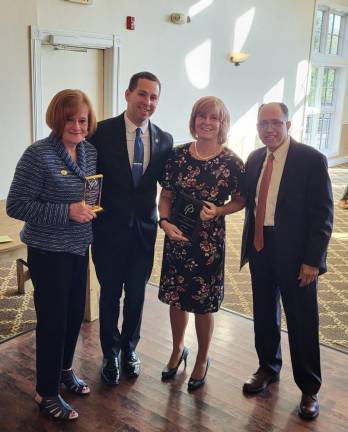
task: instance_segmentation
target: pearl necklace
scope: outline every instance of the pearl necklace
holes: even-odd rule
[[[221,153],[222,149],[222,147],[221,146],[218,150],[211,154],[207,156],[201,156],[198,151],[197,146],[197,141],[194,141],[194,147],[196,155],[199,159],[204,161],[209,159],[215,156],[216,156]]]

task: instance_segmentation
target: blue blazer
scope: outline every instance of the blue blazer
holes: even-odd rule
[[[333,224],[333,201],[331,183],[328,173],[326,157],[314,148],[298,143],[291,138],[288,152],[280,184],[275,213],[275,244],[276,268],[283,277],[298,273],[302,263],[318,267],[320,275],[326,271],[326,257],[329,240],[331,236]],[[241,259],[241,267],[248,261],[249,253],[253,242],[255,219],[254,221],[255,197],[257,184],[266,154],[266,146],[256,150],[250,154],[246,164],[245,189],[247,200],[242,242]]]

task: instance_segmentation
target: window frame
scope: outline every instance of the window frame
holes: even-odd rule
[[[314,105],[309,106],[311,86],[311,72],[308,73],[307,97],[305,108],[303,128],[303,141],[317,148],[329,157],[336,156],[339,152],[340,138],[342,126],[344,99],[348,77],[348,33],[347,29],[348,23],[348,7],[339,7],[328,0],[326,1],[317,3],[313,21],[311,54],[310,57],[310,66],[323,71],[317,74],[317,80],[315,94],[315,101]],[[328,39],[328,27],[330,12],[342,17],[339,35],[339,40],[337,54],[332,54],[326,53],[326,46]],[[335,68],[335,81],[333,99],[333,105],[321,105],[322,81],[325,68]],[[318,131],[319,122],[329,113],[331,113],[331,122],[328,140],[328,148],[324,149],[317,145],[319,135],[321,140],[323,133],[323,129]],[[323,11],[323,17],[321,25],[320,43],[318,49],[315,48],[316,24],[317,10]],[[307,134],[307,124],[309,116],[313,116],[311,134]],[[330,44],[332,40],[332,33],[331,35]]]

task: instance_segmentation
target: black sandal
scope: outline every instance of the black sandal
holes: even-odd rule
[[[86,395],[90,393],[90,389],[86,383],[82,380],[77,377],[72,369],[68,369],[70,370],[63,370],[62,373],[61,382],[72,392],[79,395]]]
[[[64,400],[59,394],[58,396],[48,397],[43,397],[41,401],[35,400],[39,407],[40,411],[46,414],[50,417],[55,420],[74,420],[78,418],[78,413],[68,404]],[[71,413],[77,414],[71,417],[70,418]]]

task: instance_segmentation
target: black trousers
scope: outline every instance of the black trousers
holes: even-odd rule
[[[28,264],[31,277],[34,287],[34,300],[37,318],[36,335],[36,346],[37,392],[42,396],[55,396],[59,394],[59,389],[62,369],[67,369],[71,367],[77,340],[84,314],[87,274],[88,252],[83,256],[68,253],[54,252],[28,247]]]
[[[105,358],[116,356],[122,351],[127,352],[135,350],[140,338],[140,332],[146,284],[152,271],[154,252],[154,245],[144,245],[135,226],[132,228],[126,227],[115,236],[111,235],[104,235],[95,231],[92,254],[97,276],[100,284],[100,338],[103,354]],[[124,290],[122,330],[118,329],[118,324],[120,312],[120,300]]]
[[[253,248],[250,254],[249,263],[252,280],[255,344],[260,366],[274,373],[279,373],[282,365],[281,346],[281,320],[280,297],[281,297],[287,322],[290,351],[294,378],[296,383],[303,393],[310,394],[317,394],[321,385],[320,353],[319,346],[319,322],[317,298],[317,280],[305,287],[299,287],[298,274],[285,275],[280,276],[275,266],[274,232],[265,232],[265,246],[259,253]]]

